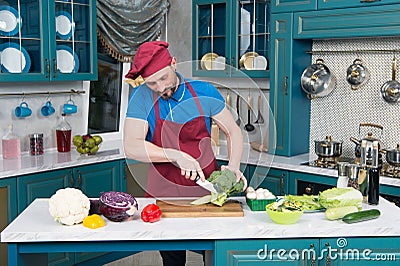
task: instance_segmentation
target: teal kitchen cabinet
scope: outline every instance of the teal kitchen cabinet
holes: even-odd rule
[[[319,240],[311,238],[309,239],[276,239],[244,240],[236,241],[232,240],[216,241],[215,245],[214,264],[215,266],[238,265],[244,266],[267,265],[293,266],[294,265],[315,265],[315,257],[307,258],[296,257],[296,254],[301,256],[303,250],[311,250],[317,254],[319,247]],[[269,219],[266,214],[265,219]],[[282,252],[284,249],[285,253]]]
[[[325,9],[347,8],[353,8],[369,6],[385,5],[390,4],[396,4],[400,2],[397,0],[362,0],[358,1],[338,0],[318,0],[318,10]]]
[[[290,171],[290,180],[289,193],[293,195],[301,195],[305,194],[310,195],[318,195],[320,192],[333,187],[336,187],[337,179],[336,177],[323,176],[319,175],[310,174],[306,173],[294,172]]]
[[[2,178],[0,181],[0,232],[14,219],[16,218],[17,214],[17,193],[16,178]],[[0,243],[0,265],[7,265],[7,245],[4,243]]]
[[[303,71],[311,61],[311,56],[305,52],[311,50],[312,40],[295,40],[292,38],[293,26],[293,13],[280,13],[271,15],[271,41],[271,64],[270,97],[269,102],[272,112],[275,125],[271,123],[269,127],[269,133],[270,153],[285,156],[291,156],[309,152],[310,102],[302,91],[300,84],[301,75]]]
[[[193,33],[192,50],[192,68],[193,76],[212,77],[242,77],[267,78],[269,75],[268,65],[269,57],[270,35],[270,0],[194,0],[192,3],[192,29]]]
[[[13,0],[2,6],[2,12],[11,17],[6,23],[6,30],[0,30],[0,40],[1,62],[0,82],[27,81],[56,81],[79,80],[97,80],[97,48],[96,25],[96,9],[94,0],[62,1],[38,0]]]
[[[18,213],[20,213],[36,198],[49,198],[59,189],[67,187],[74,187],[80,189],[89,197],[99,197],[101,192],[113,190],[114,191],[125,191],[126,187],[125,160],[116,160],[108,162],[92,164],[65,169],[27,175],[18,177],[17,185],[18,189]],[[71,265],[85,261],[105,254],[103,253],[89,253],[83,252],[81,253],[53,253],[49,254],[49,265]]]
[[[284,195],[288,193],[289,189],[289,171],[274,169],[268,167],[258,166],[252,165],[252,173],[250,179],[249,185],[252,185],[255,189],[259,187],[268,189],[272,193],[275,195]]]
[[[294,14],[294,29],[297,29],[293,34],[293,39],[310,39],[333,38],[375,37],[390,36],[398,36],[400,32],[400,20],[397,18],[400,11],[400,4],[394,5],[381,5],[377,6],[341,9],[323,10],[311,12],[298,12]]]
[[[274,13],[283,13],[297,11],[306,11],[317,10],[317,0],[271,0],[271,12]]]

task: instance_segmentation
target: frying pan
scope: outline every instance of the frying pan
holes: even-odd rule
[[[395,53],[392,62],[392,80],[385,82],[381,87],[381,94],[384,100],[389,103],[393,103],[397,102],[400,97],[400,84],[396,79],[396,60]]]

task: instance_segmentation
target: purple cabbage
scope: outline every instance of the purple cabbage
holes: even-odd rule
[[[110,191],[108,192],[103,192],[99,199],[100,204],[99,205],[101,214],[105,217],[111,221],[116,222],[120,222],[130,220],[137,211],[138,209],[138,204],[135,198],[131,195],[127,193],[123,192]]]

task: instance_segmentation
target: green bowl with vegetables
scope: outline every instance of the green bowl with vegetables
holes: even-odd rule
[[[290,201],[282,199],[278,200],[278,201],[271,203],[266,206],[266,211],[268,215],[272,221],[278,224],[284,224],[284,225],[296,223],[301,217],[304,211],[300,202],[294,201]]]

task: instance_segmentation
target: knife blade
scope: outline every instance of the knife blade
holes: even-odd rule
[[[212,183],[206,180],[204,181],[202,181],[199,175],[198,175],[195,180],[196,184],[197,184],[203,188],[209,191],[214,193],[218,193],[218,192]]]

